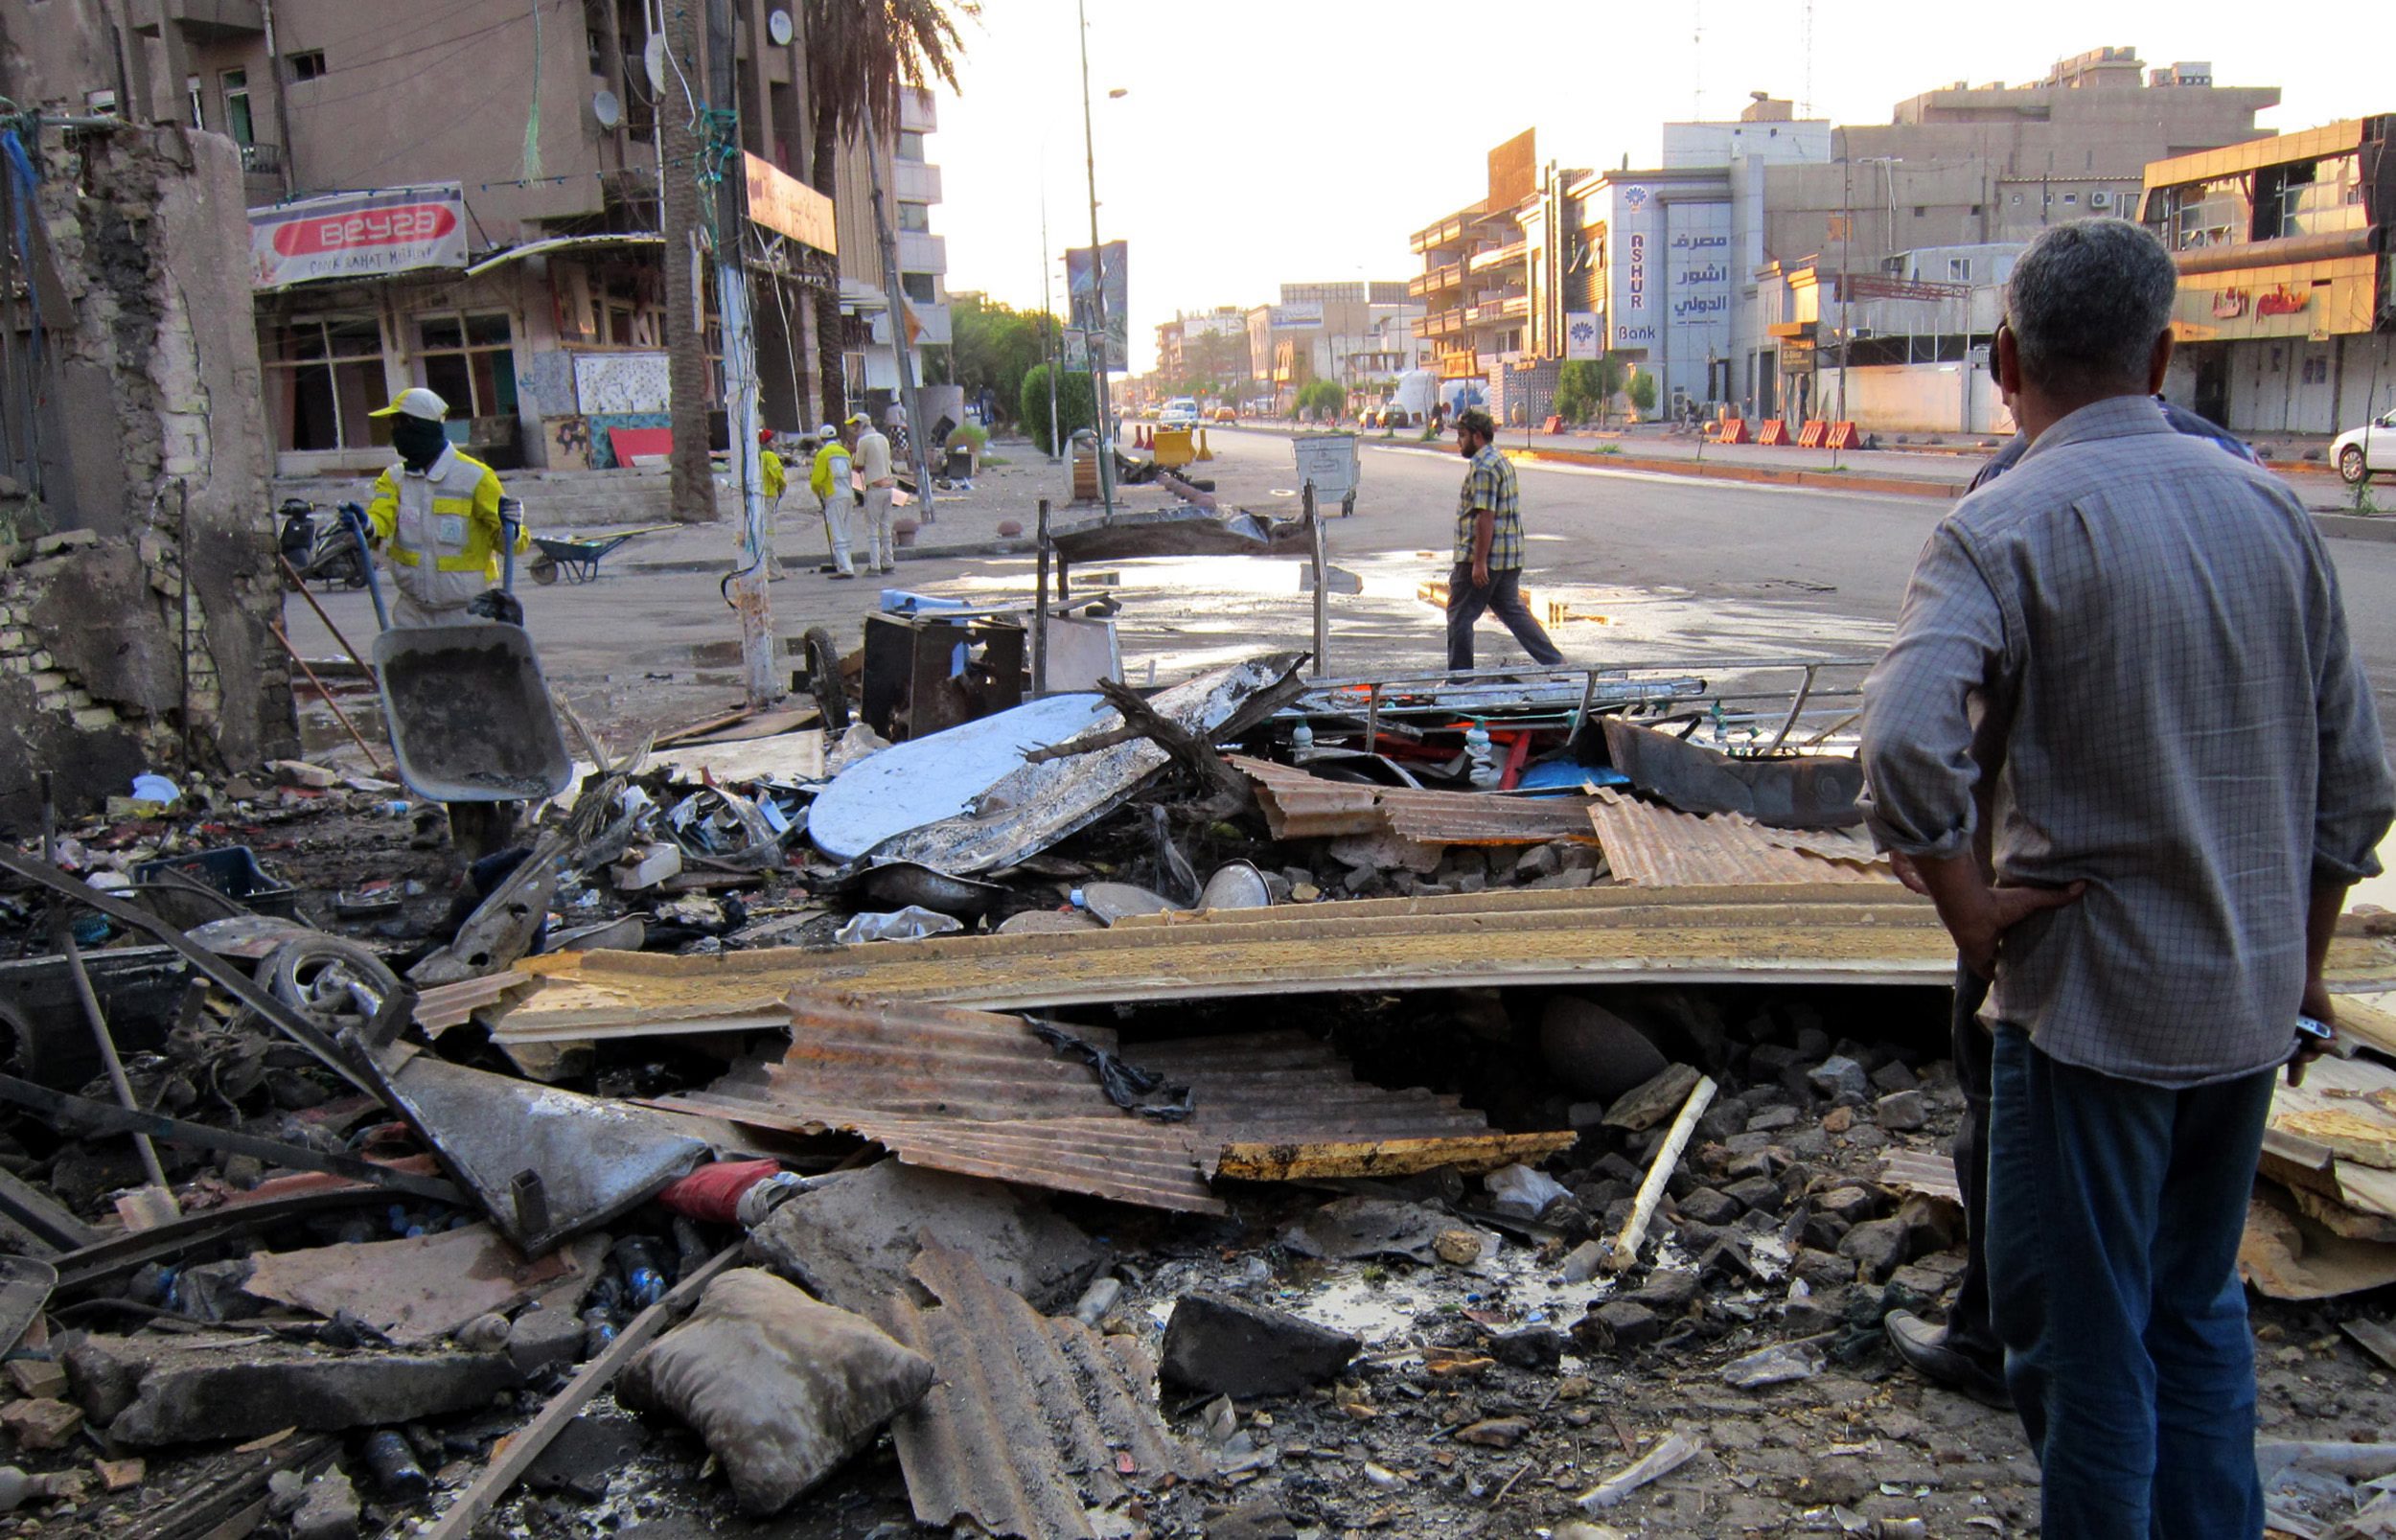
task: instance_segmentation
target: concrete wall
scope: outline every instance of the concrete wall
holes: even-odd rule
[[[44,426],[52,453],[29,517],[69,538],[35,545],[0,575],[0,822],[22,827],[37,809],[37,772],[58,772],[61,804],[77,812],[122,788],[141,769],[182,769],[187,759],[206,770],[248,768],[297,748],[288,666],[266,631],[281,612],[257,354],[248,325],[247,229],[240,215],[241,161],[229,140],[173,128],[68,134],[43,129],[41,214],[69,314],[45,314],[59,409]]]
[[[2005,410],[1982,364],[1956,362],[1855,367],[1848,379],[1845,416],[1866,431],[1879,434],[1951,433],[2008,435],[2014,430],[2010,413]],[[1825,418],[1838,416],[1840,369],[1821,370],[1812,399],[1814,413]]]

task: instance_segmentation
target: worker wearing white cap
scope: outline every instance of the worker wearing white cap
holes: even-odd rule
[[[892,473],[891,448],[888,438],[873,426],[867,414],[857,412],[847,420],[858,476],[863,485],[862,507],[868,546],[867,568],[886,574],[894,572],[892,508],[896,483]]]
[[[379,475],[367,512],[374,537],[387,554],[396,590],[391,612],[394,626],[416,627],[471,623],[487,617],[469,608],[499,579],[497,554],[504,538],[500,518],[501,482],[490,466],[457,451],[443,428],[448,404],[433,391],[417,386],[402,392],[390,404],[368,415],[392,421],[391,443],[400,460]],[[515,537],[518,555],[529,549],[529,535],[519,528]]]
[[[852,563],[850,545],[850,518],[854,496],[850,451],[838,430],[827,423],[817,429],[820,444],[815,457],[809,486],[820,500],[833,560],[833,579],[853,579],[856,575]]]

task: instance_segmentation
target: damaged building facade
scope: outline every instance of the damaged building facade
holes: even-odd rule
[[[58,109],[17,116],[6,126],[6,291],[0,305],[0,821],[27,824],[39,807],[39,772],[54,771],[62,804],[92,804],[146,770],[243,768],[297,748],[287,666],[269,632],[280,614],[257,352],[249,333],[216,319],[248,304],[240,155],[228,139],[172,126],[142,128],[90,116],[43,71],[105,60],[96,37],[62,17],[36,47],[0,38],[0,88],[15,102]]]

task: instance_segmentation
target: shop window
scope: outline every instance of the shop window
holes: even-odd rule
[[[446,400],[453,422],[466,417],[514,416],[518,408],[511,323],[506,315],[445,313],[419,317],[419,361],[425,384]]]
[[[322,50],[311,50],[288,55],[288,63],[292,80],[296,81],[304,81],[318,79],[327,73],[325,55]]]
[[[262,328],[261,341],[268,415],[277,448],[288,453],[364,448],[388,440],[384,425],[366,414],[382,404],[384,373],[380,329],[372,316],[335,316],[270,323]]]

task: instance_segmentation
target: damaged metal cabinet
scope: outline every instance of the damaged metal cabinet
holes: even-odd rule
[[[863,717],[875,731],[893,743],[920,737],[1016,706],[1023,701],[1027,652],[1025,629],[1018,623],[987,617],[895,616],[876,614],[865,619]]]

